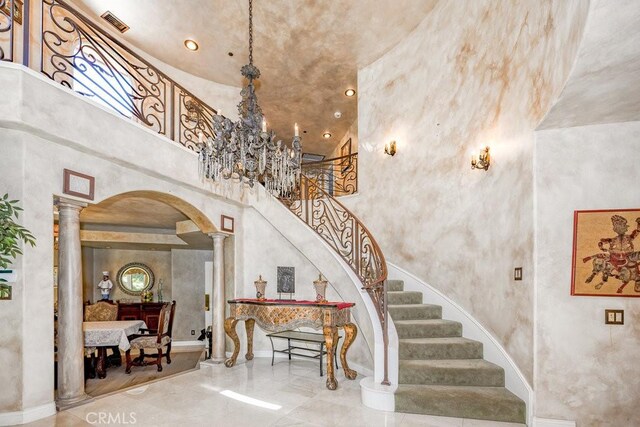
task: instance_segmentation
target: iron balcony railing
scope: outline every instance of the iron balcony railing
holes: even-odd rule
[[[211,124],[215,110],[139,55],[80,13],[64,0],[4,0],[0,0],[0,60],[18,62],[36,69],[51,79],[72,90],[110,108],[125,117],[157,132],[190,149],[196,150],[201,133],[205,139],[212,135]],[[31,35],[29,21],[34,14],[31,5],[40,5],[40,29],[38,34]],[[39,39],[39,64],[30,64],[30,48],[38,44],[31,39]]]

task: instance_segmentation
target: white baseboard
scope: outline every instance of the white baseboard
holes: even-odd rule
[[[46,404],[20,411],[4,413],[0,413],[0,426],[8,426],[25,424],[45,418],[56,414],[56,407],[54,401]]]
[[[559,420],[553,419],[539,418],[535,417],[534,420],[533,427],[576,427],[576,422],[574,421]]]
[[[204,341],[200,341],[197,340],[193,341],[173,341],[172,344],[173,347],[184,347],[191,346],[196,347],[194,346],[200,347],[204,347]]]

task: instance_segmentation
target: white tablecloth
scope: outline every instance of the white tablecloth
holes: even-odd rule
[[[125,351],[130,348],[130,343],[126,336],[138,333],[140,328],[148,328],[143,320],[129,320],[125,321],[111,321],[89,322],[83,322],[84,339],[85,349],[91,349],[98,347],[118,346],[121,350]]]

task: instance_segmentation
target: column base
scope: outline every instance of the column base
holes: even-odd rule
[[[86,403],[93,402],[94,398],[84,393],[83,395],[71,398],[62,398],[56,399],[56,407],[58,411],[66,410]]]
[[[200,362],[201,364],[210,365],[214,365],[223,364],[226,360],[226,358],[219,358],[213,357],[204,361]]]

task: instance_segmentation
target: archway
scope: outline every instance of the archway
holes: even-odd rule
[[[81,206],[66,211],[76,216],[76,221],[66,221],[65,226],[59,228],[59,241],[68,241],[71,233],[79,237],[79,245],[66,246],[68,254],[60,257],[60,277],[69,282],[79,279],[82,284],[74,286],[60,282],[60,286],[75,291],[60,294],[77,306],[83,301],[95,304],[103,295],[96,285],[101,280],[104,270],[108,272],[113,285],[105,298],[118,305],[117,321],[142,320],[149,329],[157,328],[152,319],[157,322],[162,303],[175,300],[176,306],[172,337],[173,349],[178,345],[193,346],[202,329],[211,324],[211,315],[207,324],[205,313],[205,295],[212,295],[215,288],[224,291],[224,276],[213,273],[224,271],[223,247],[215,241],[225,238],[206,214],[185,199],[160,191],[136,190],[111,196],[89,206]],[[152,302],[141,302],[141,296],[126,292],[116,273],[129,263],[140,263],[152,270],[155,283],[149,289],[153,294]],[[89,380],[103,382],[96,387],[82,387],[82,383],[74,387],[73,399],[83,397],[76,394],[86,391],[93,396],[118,390],[106,386],[104,380]],[[76,341],[66,340],[62,345],[67,347],[66,354],[82,354],[68,349],[85,347],[79,337]],[[79,330],[82,326],[82,318],[76,314],[73,321],[64,322],[65,328]],[[158,377],[152,368],[139,368],[138,372],[153,370],[142,376],[144,382]],[[172,369],[179,365],[181,370],[190,369],[174,363],[166,366],[162,375],[171,373]],[[123,377],[122,373],[112,372],[111,377]],[[67,332],[65,336],[83,336]],[[201,343],[196,351],[202,353]],[[77,375],[81,382],[85,375]],[[73,368],[81,365],[75,361]],[[222,279],[215,283],[219,275]],[[219,300],[224,301],[224,295]]]

